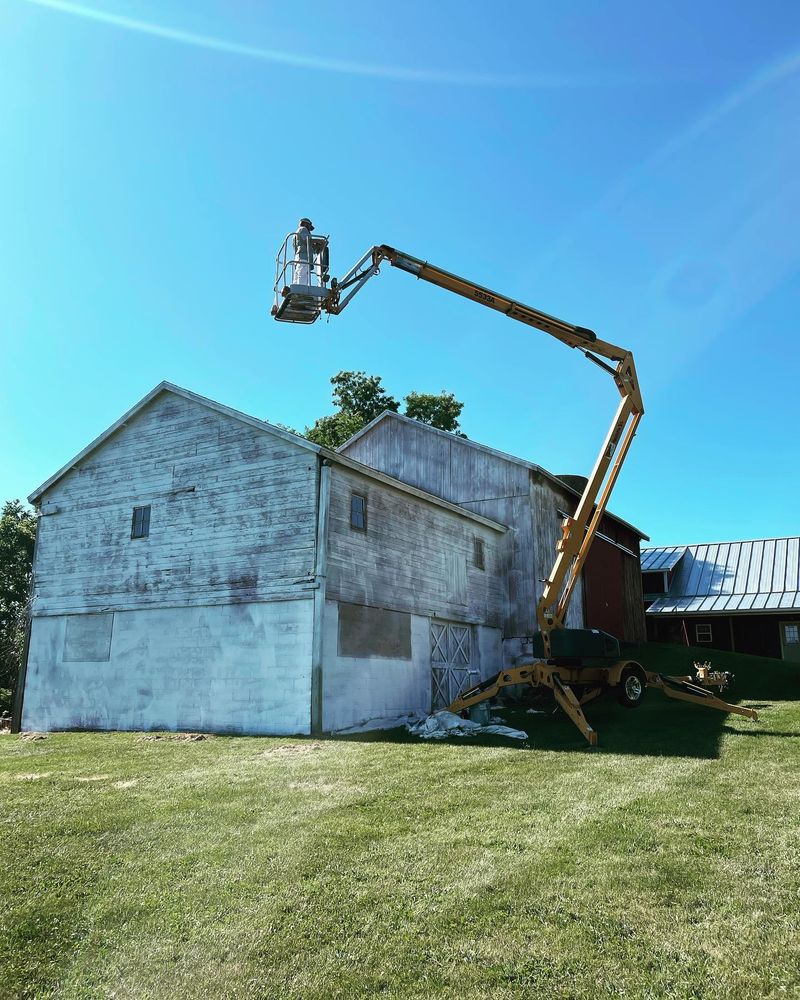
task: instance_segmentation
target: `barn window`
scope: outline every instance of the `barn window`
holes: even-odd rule
[[[702,643],[710,643],[712,640],[712,626],[709,624],[696,624],[695,629],[696,637],[696,641]]]
[[[350,520],[350,527],[356,530],[366,531],[367,523],[366,498],[362,495],[355,493],[351,493]]]
[[[131,539],[148,537],[149,533],[151,506],[148,505],[144,506],[138,506],[133,508],[131,529]]]
[[[786,644],[793,644],[800,643],[800,625],[794,624],[784,624],[784,636]]]
[[[474,566],[480,570],[485,570],[485,544],[482,538],[474,536],[473,542],[474,544]]]

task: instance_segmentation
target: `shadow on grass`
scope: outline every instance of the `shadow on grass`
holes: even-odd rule
[[[744,737],[767,737],[790,738],[800,738],[800,728],[793,731],[754,729],[738,730],[726,725],[723,728],[723,732],[733,734]]]
[[[759,729],[760,723],[737,716],[742,728],[728,725],[729,716],[717,710],[671,700],[658,691],[650,690],[640,708],[633,710],[621,708],[610,691],[584,708],[589,723],[598,734],[598,751],[618,754],[670,756],[718,759],[723,735],[758,735],[787,738],[800,734]],[[732,671],[736,676],[735,686],[721,696],[726,700],[769,712],[774,701],[800,700],[800,669],[771,659],[664,644],[647,644],[625,650],[625,657],[640,661],[647,670],[674,675],[691,674],[693,662],[711,659],[715,669]],[[447,741],[450,745],[505,747],[516,750],[571,751],[591,749],[578,731],[560,709],[554,711],[554,702],[543,701],[544,714],[527,714],[524,710],[504,709],[501,713],[506,724],[529,733],[526,741],[487,736],[453,738]],[[401,728],[335,736],[337,740],[364,742],[412,743],[423,742]]]
[[[545,714],[530,715],[521,709],[499,709],[505,724],[529,733],[525,741],[493,736],[455,737],[442,741],[450,745],[502,747],[519,751],[578,751],[707,758],[718,758],[720,740],[724,730],[725,716],[718,712],[671,703],[657,692],[648,692],[647,701],[637,710],[627,710],[617,705],[612,696],[608,694],[586,706],[587,719],[598,734],[598,748],[591,748],[564,713],[553,705],[545,710]],[[426,743],[403,728],[376,730],[364,733],[333,736],[335,740],[382,743]]]

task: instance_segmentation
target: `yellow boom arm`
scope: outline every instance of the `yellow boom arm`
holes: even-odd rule
[[[579,351],[614,378],[621,400],[574,514],[564,518],[555,561],[535,610],[544,648],[532,662],[518,664],[460,693],[447,709],[458,714],[498,694],[503,687],[524,684],[552,689],[556,701],[592,746],[597,744],[597,735],[583,715],[582,706],[610,687],[616,690],[621,704],[631,709],[640,703],[646,687],[658,687],[668,697],[757,719],[755,710],[728,704],[706,689],[710,685],[725,688],[731,679],[727,673],[710,671],[710,664],[695,664],[696,677],[674,677],[645,671],[638,662],[621,660],[612,663],[602,656],[591,656],[588,662],[553,658],[551,637],[554,630],[564,628],[568,605],[644,410],[632,353],[599,338],[591,330],[565,322],[386,245],[372,247],[342,279],[329,279],[327,237],[311,237],[311,221],[303,218],[296,233],[288,234],[276,258],[275,302],[271,313],[281,322],[312,323],[324,312],[337,315],[372,276],[377,275],[383,262],[538,329]]]
[[[619,405],[574,514],[563,519],[561,539],[557,543],[557,555],[536,608],[537,621],[543,637],[545,659],[551,658],[550,631],[564,626],[567,608],[612,491],[644,410],[633,358],[630,351],[598,338],[591,330],[563,321],[386,245],[374,246],[343,280],[332,282],[330,293],[321,308],[337,315],[369,278],[378,273],[380,264],[384,261],[401,270],[549,334],[571,348],[575,348],[612,376],[621,396]]]

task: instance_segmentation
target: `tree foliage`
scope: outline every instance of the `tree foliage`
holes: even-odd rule
[[[19,500],[6,501],[0,514],[0,688],[13,688],[16,683],[22,654],[35,534],[36,518]]]
[[[464,405],[456,399],[453,393],[443,390],[438,394],[410,392],[405,398],[406,406],[406,415],[423,423],[446,431],[459,433],[459,418]]]
[[[364,426],[366,422],[357,414],[346,411],[340,411],[333,414],[319,418],[312,428],[306,428],[304,436],[315,444],[331,449],[335,449]]]
[[[382,386],[382,378],[359,371],[340,371],[331,378],[333,403],[338,408],[335,413],[319,418],[312,427],[306,428],[304,436],[316,444],[333,449],[337,448],[363,427],[385,411],[400,412],[400,403]],[[411,392],[404,399],[406,404],[405,415],[442,430],[459,433],[459,417],[464,405],[450,392],[443,390],[438,394]]]

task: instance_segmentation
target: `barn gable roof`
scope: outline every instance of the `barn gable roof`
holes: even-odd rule
[[[156,398],[166,392],[172,393],[284,440],[376,481],[490,528],[499,532],[506,532],[507,526],[432,495],[393,478],[336,452],[320,446],[290,431],[232,408],[169,382],[163,380],[130,409],[28,496],[29,503],[36,504],[44,493],[82,461],[99,448],[114,434],[123,428]]]
[[[650,615],[766,613],[785,611],[800,611],[800,537],[792,537],[702,544],[679,547],[647,549],[642,552],[642,572],[672,570],[673,574],[668,594],[655,600],[645,612]]]
[[[577,498],[582,494],[562,479],[537,464],[464,437],[460,437],[392,411],[385,411],[353,435],[337,449],[340,454],[383,421],[394,420],[409,423],[432,434],[439,435],[449,440],[493,456],[499,459],[537,473],[547,481]],[[642,532],[639,528],[607,510],[606,515],[638,535],[641,539],[648,540],[649,536]]]

